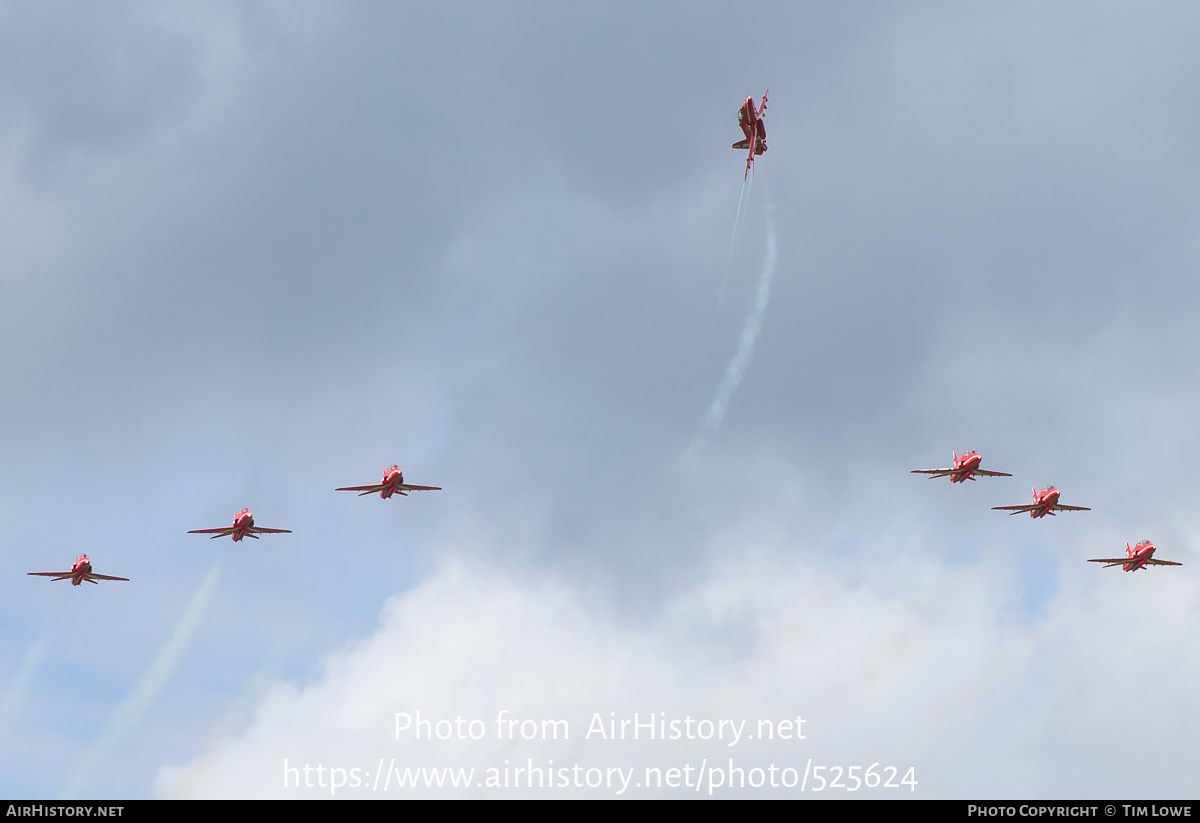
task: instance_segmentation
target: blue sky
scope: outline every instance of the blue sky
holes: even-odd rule
[[[329,788],[284,789],[283,761],[378,771],[378,763],[487,769],[514,757],[642,770],[733,755],[747,763],[913,766],[921,797],[1194,797],[1197,605],[1195,496],[1197,188],[1196,13],[1189,5],[923,3],[881,8],[822,4],[686,5],[119,4],[101,9],[49,3],[0,11],[0,536],[0,790],[12,797],[328,797]],[[393,716],[419,710],[431,717],[566,717],[581,736],[596,711],[742,719],[808,717],[806,741],[706,744],[396,741]],[[769,86],[768,141],[732,242],[740,192],[737,105]],[[972,448],[1011,477],[958,486],[909,475]],[[1182,566],[1129,575],[1085,563],[1147,537]],[[1051,482],[1086,512],[1037,521],[992,512]],[[439,491],[386,501],[333,491],[374,481],[391,462]],[[80,552],[125,582],[78,589],[25,575],[65,567]],[[260,525],[293,531],[239,544],[185,533],[226,523],[245,506]],[[718,426],[704,424],[732,361],[742,365]],[[480,786],[431,796],[522,794]]]

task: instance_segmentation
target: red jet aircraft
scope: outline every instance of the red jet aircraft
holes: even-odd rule
[[[267,533],[292,533],[288,530],[266,528],[254,526],[253,516],[249,509],[243,509],[235,515],[233,525],[229,527],[194,530],[187,531],[191,534],[212,534],[212,539],[227,535],[232,536],[233,542],[238,542],[247,537],[258,539],[258,534]]]
[[[429,490],[442,490],[438,487],[405,484],[402,471],[395,465],[383,470],[382,482],[378,484],[338,488],[337,491],[348,491],[359,492],[359,497],[378,492],[382,499],[387,499],[396,493],[406,497],[408,491]]]
[[[993,507],[993,510],[1009,511],[1010,515],[1022,512],[1028,512],[1032,518],[1042,518],[1048,514],[1054,516],[1057,511],[1091,511],[1088,507],[1068,506],[1057,503],[1061,492],[1051,485],[1039,492],[1035,487],[1033,491],[1033,504]]]
[[[976,480],[975,475],[990,477],[1011,477],[1011,474],[1000,472],[979,469],[981,457],[976,451],[965,452],[961,457],[953,451],[953,467],[945,468],[914,470],[910,473],[929,474],[931,479],[949,476],[952,483],[961,483],[967,480]]]
[[[1126,572],[1135,571],[1153,565],[1180,566],[1183,564],[1178,562],[1153,559],[1156,546],[1148,540],[1143,540],[1132,548],[1126,543],[1127,554],[1125,558],[1112,558],[1092,559],[1087,562],[1097,562],[1107,564],[1104,568],[1121,565]]]
[[[70,579],[73,586],[79,586],[84,580],[97,584],[99,580],[118,581],[128,582],[127,578],[96,574],[92,573],[90,561],[86,555],[78,555],[70,571],[60,572],[41,572],[27,573],[32,576],[46,576],[58,580]]]
[[[763,120],[766,106],[767,94],[765,90],[760,106],[755,110],[752,97],[747,97],[739,110],[738,117],[738,122],[745,136],[743,140],[734,143],[731,148],[738,149],[748,149],[748,153],[744,178],[746,179],[753,165],[755,155],[761,156],[767,149],[765,141],[765,124]]]

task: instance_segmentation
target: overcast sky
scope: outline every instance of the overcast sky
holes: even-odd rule
[[[649,769],[810,769],[820,766],[911,769],[917,787],[860,789],[867,797],[1196,797],[1200,670],[1199,337],[1200,267],[1200,9],[1181,3],[654,4],[286,2],[4,5],[0,11],[0,791],[7,797],[322,797],[342,768],[337,797],[614,796],[610,768],[634,775],[623,796],[683,796],[697,789],[642,786]],[[633,719],[745,721],[742,739],[610,741],[588,731],[594,719]],[[489,771],[551,762],[607,775],[602,786],[488,787]],[[767,150],[744,186],[737,106],[768,88]],[[1088,511],[1038,520],[991,511],[1050,483]],[[1146,537],[1182,565],[1129,574],[1087,563]],[[960,485],[911,475],[971,448],[1004,477]],[[482,740],[416,741],[395,716],[485,722]],[[394,462],[410,482],[444,489],[384,501],[333,490],[373,482]],[[476,769],[468,787],[397,789],[395,768]],[[512,720],[567,720],[569,740],[496,740],[500,711]],[[229,524],[242,506],[263,526],[293,531],[239,544],[185,533]],[[131,580],[76,588],[25,573],[64,569],[86,551],[95,571]],[[727,772],[705,772],[700,795],[800,796],[796,788],[713,786]],[[759,740],[759,722],[801,717],[804,740]],[[287,768],[324,768],[314,787],[286,785]]]

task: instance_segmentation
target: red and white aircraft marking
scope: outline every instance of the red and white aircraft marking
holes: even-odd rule
[[[1148,540],[1143,540],[1131,549],[1127,541],[1126,546],[1127,553],[1125,558],[1110,558],[1092,559],[1086,562],[1095,562],[1107,564],[1105,568],[1121,565],[1126,572],[1135,571],[1152,565],[1175,566],[1182,566],[1179,562],[1161,560],[1152,558],[1157,546]]]
[[[752,97],[748,97],[739,109],[738,118],[738,123],[744,134],[744,139],[731,145],[733,149],[748,149],[744,180],[748,177],[756,155],[761,156],[767,149],[765,138],[766,134],[763,119],[766,107],[767,95],[765,91],[760,105],[756,112]]]
[[[39,572],[27,573],[32,576],[46,576],[58,580],[70,579],[73,586],[79,586],[84,580],[97,584],[101,580],[129,582],[127,578],[96,574],[91,571],[91,565],[87,555],[78,555],[70,571],[58,572]]]
[[[233,542],[238,542],[247,537],[258,539],[258,534],[267,533],[292,533],[289,530],[255,527],[253,517],[250,509],[243,509],[235,515],[233,525],[228,527],[194,530],[187,531],[191,534],[211,534],[213,539],[222,536],[232,536]]]
[[[441,490],[439,487],[405,484],[402,471],[395,465],[383,470],[382,483],[360,486],[342,487],[335,490],[359,492],[359,497],[378,492],[382,499],[389,499],[394,493],[406,497],[408,491]]]
[[[1040,492],[1035,488],[1033,492],[1033,504],[992,507],[995,510],[1008,511],[1011,515],[1027,511],[1032,518],[1042,518],[1048,514],[1054,516],[1057,511],[1090,511],[1090,508],[1064,505],[1057,503],[1061,492],[1053,486],[1048,486]]]
[[[1008,473],[984,470],[979,468],[981,457],[976,451],[969,451],[960,456],[953,451],[953,467],[945,468],[914,470],[910,473],[929,474],[931,479],[949,476],[952,483],[961,483],[967,480],[976,480],[975,475],[989,477],[1011,477],[1012,475]]]

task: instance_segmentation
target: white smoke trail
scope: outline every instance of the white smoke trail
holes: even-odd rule
[[[37,640],[28,648],[12,684],[0,701],[0,749],[2,749],[10,727],[18,712],[27,694],[35,672],[45,657],[46,645],[45,641]]]
[[[776,234],[773,207],[768,196],[767,209],[767,255],[759,282],[755,302],[746,320],[737,352],[729,364],[714,400],[705,418],[704,427],[710,431],[716,431],[724,417],[731,399],[743,378],[754,352],[757,336],[761,330],[765,310],[769,301],[771,285],[777,262]]]
[[[726,286],[742,215],[744,203],[749,203],[749,192],[752,188],[753,178],[746,177],[741,191],[727,258],[727,263],[724,273],[716,310],[714,314],[714,323],[717,318],[722,303],[723,295]]]
[[[68,788],[64,791],[62,799],[74,799],[90,781],[98,768],[105,763],[124,734],[141,716],[176,668],[210,600],[220,575],[220,566],[214,564],[177,624],[171,637],[128,699],[114,710],[108,719],[100,736],[90,750],[84,755]]]

